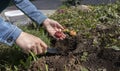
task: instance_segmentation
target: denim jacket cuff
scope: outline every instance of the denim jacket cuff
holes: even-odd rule
[[[42,16],[39,18],[37,19],[40,21],[36,22],[40,25],[42,25],[42,24],[45,20],[45,19],[49,18],[47,17],[43,15],[44,16]]]
[[[4,42],[6,44],[10,46],[12,46],[15,42],[17,38],[18,38],[22,31],[22,30],[17,27],[15,27],[15,28],[12,32],[6,39]]]

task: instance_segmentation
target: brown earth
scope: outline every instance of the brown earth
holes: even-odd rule
[[[87,37],[81,34],[76,35],[78,36],[72,37],[68,36],[65,40],[58,41],[54,40],[50,41],[52,42],[52,46],[57,48],[60,52],[62,54],[57,54],[53,55],[47,54],[45,56],[41,56],[41,58],[37,61],[32,62],[32,63],[28,70],[31,71],[38,71],[36,70],[44,71],[48,71],[46,70],[51,71],[119,71],[120,69],[120,51],[112,49],[113,48],[105,48],[103,47],[104,42],[102,42],[96,45],[93,44],[94,37],[90,38],[85,38]]]

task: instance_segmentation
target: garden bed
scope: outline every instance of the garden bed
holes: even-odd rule
[[[80,7],[75,7],[63,8],[59,9],[51,18],[57,20],[65,26],[63,27],[67,27],[67,31],[65,32],[67,36],[65,40],[61,40],[57,41],[53,39],[52,41],[51,39],[51,46],[57,48],[61,54],[52,55],[48,54],[47,54],[37,61],[33,62],[30,67],[29,69],[35,71],[39,69],[42,71],[48,70],[49,71],[119,71],[120,69],[120,38],[120,25],[119,21],[120,21],[119,9],[119,5],[115,4],[110,4],[106,6],[101,6],[101,5],[96,7],[90,6],[85,6],[86,9],[84,9]],[[73,30],[78,34],[76,35],[70,35],[70,31]]]
[[[74,38],[68,38],[63,41],[59,41],[55,43],[55,47],[58,47],[58,50],[62,53],[59,55],[55,54],[57,55],[48,54],[47,56],[47,54],[41,58],[36,61],[32,62],[32,63],[29,69],[27,70],[34,71],[38,70],[45,71],[119,71],[120,65],[120,51],[117,51],[113,49],[107,48],[98,47],[94,47],[92,43],[91,44],[92,40],[93,39],[86,39],[82,37],[80,36],[82,35],[78,36]],[[46,67],[47,65],[47,69]]]
[[[14,48],[11,49],[12,53],[11,52],[7,54],[7,52],[3,52],[2,48],[1,50],[0,61],[1,62],[0,66],[4,65],[2,66],[4,67],[0,67],[2,71],[3,70],[7,70],[34,71],[119,71],[120,69],[120,6],[119,4],[120,2],[116,2],[118,3],[105,5],[93,6],[84,6],[84,5],[77,7],[62,7],[56,11],[56,13],[49,18],[51,18],[56,20],[63,25],[66,29],[65,31],[64,31],[67,36],[65,40],[56,40],[52,38],[46,38],[50,35],[44,34],[47,33],[43,30],[39,30],[34,24],[34,28],[33,26],[31,30],[31,27],[25,27],[24,30],[25,31],[29,33],[33,34],[37,36],[41,35],[40,38],[42,38],[49,46],[57,48],[60,54],[47,54],[35,56],[33,55],[26,55],[20,52],[20,50],[15,50],[14,49]],[[71,35],[71,31],[75,33],[74,35]],[[18,49],[18,47],[16,45],[12,47],[16,47],[15,49]],[[10,59],[11,57],[11,61],[6,59]],[[17,64],[16,62],[13,62],[17,60]],[[3,47],[7,47],[5,46],[0,46]],[[8,65],[7,66],[7,67],[4,66]]]

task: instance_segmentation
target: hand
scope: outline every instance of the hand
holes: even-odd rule
[[[25,53],[29,53],[31,51],[36,54],[40,54],[45,53],[45,52],[47,49],[47,45],[39,38],[27,33],[23,32],[22,32],[18,38],[17,37],[16,44],[22,48]]]
[[[50,19],[46,19],[43,23],[44,26],[51,36],[55,37],[54,38],[63,40],[66,36],[66,35],[61,31],[65,29],[56,21]],[[59,38],[55,36],[56,31],[57,32],[61,32],[61,37],[59,37]]]

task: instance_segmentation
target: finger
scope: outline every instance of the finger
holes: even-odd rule
[[[59,31],[60,28],[61,30],[60,26],[59,28],[57,24],[54,24],[54,29],[55,31]]]
[[[35,47],[34,45],[31,49],[31,53],[32,51],[36,56],[37,52],[37,46]]]
[[[57,27],[54,27],[55,32],[56,31],[59,31]]]
[[[43,52],[42,48],[39,43],[37,49],[37,54],[42,54]]]
[[[63,30],[65,28],[57,22],[56,25],[57,23],[57,27]]]
[[[58,22],[53,20],[54,26],[61,29],[64,29],[64,27],[58,23]]]
[[[29,54],[31,51],[31,46],[30,45],[26,47],[23,48],[25,49],[22,49],[23,52],[27,54]]]
[[[62,32],[62,37],[60,37],[61,40],[65,39],[66,35],[63,33]]]
[[[60,30],[59,28],[58,31],[62,32],[61,28]]]
[[[63,34],[63,38],[66,38],[66,36],[67,35]]]
[[[47,48],[41,46],[42,52],[43,53],[45,53],[47,50]]]
[[[47,46],[48,48],[47,44],[45,44],[41,39],[40,41],[40,46],[44,48],[46,50],[47,50]]]

